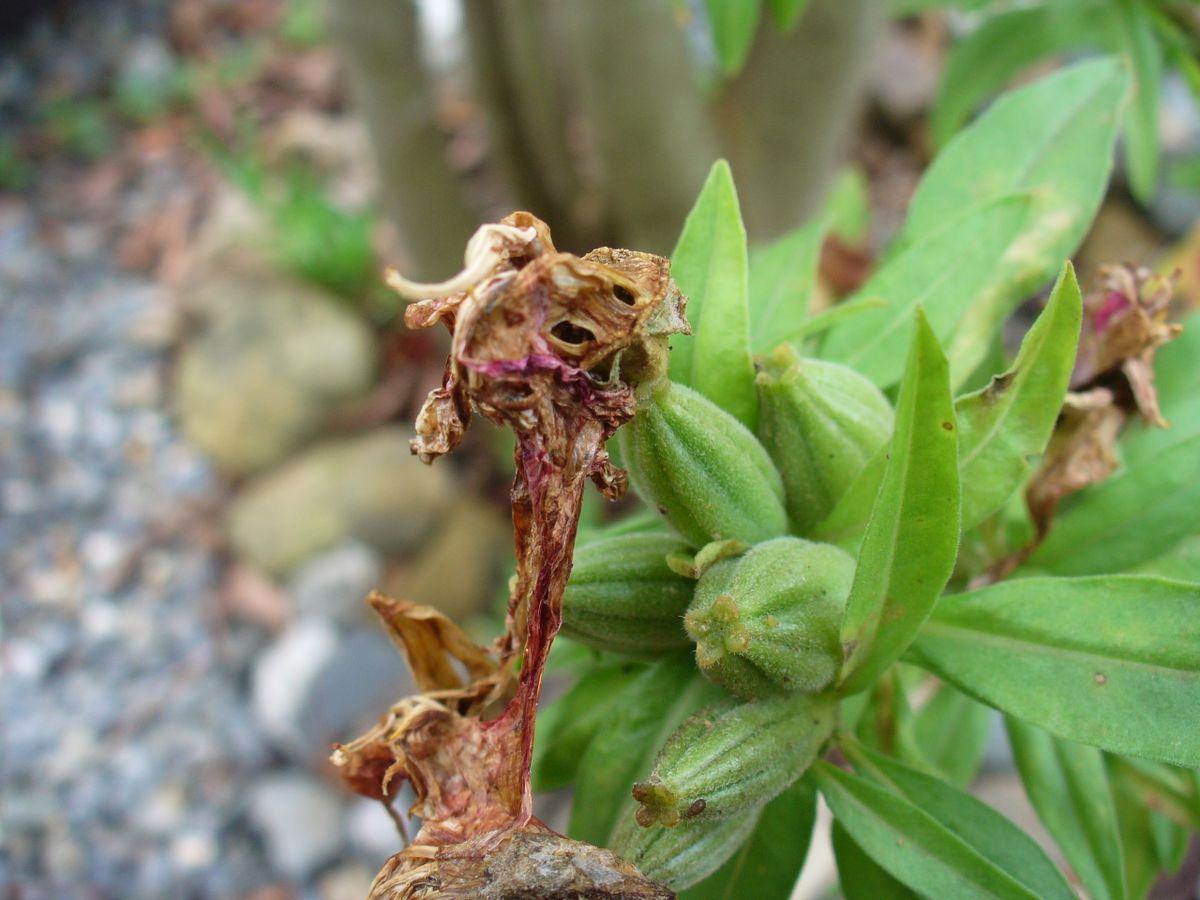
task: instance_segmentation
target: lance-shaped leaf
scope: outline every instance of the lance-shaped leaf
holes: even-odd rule
[[[1059,415],[1074,362],[1082,314],[1082,299],[1073,268],[1068,262],[1060,276],[1047,305],[1025,337],[1012,367],[979,391],[957,399],[955,409],[959,427],[959,467],[963,488],[963,530],[970,529],[999,508],[1025,480],[1029,471],[1028,457],[1043,452]]]
[[[1112,793],[1102,753],[1096,748],[1056,738],[1045,730],[1007,716],[1006,724],[1016,764],[1029,799],[1041,821],[1054,839],[1091,898],[1095,900],[1124,900],[1126,884],[1121,840]]]
[[[698,390],[753,430],[756,418],[757,402],[750,346],[748,267],[746,235],[729,164],[722,160],[715,163],[687,220],[672,257],[671,275],[688,300],[686,314],[694,333],[690,336],[675,335],[671,340],[670,379]]]
[[[810,0],[766,0],[769,10],[776,24],[781,30],[789,31],[797,24],[809,4]]]
[[[761,3],[757,0],[704,0],[721,69],[729,76],[741,70],[750,51],[761,10]]]
[[[1103,0],[1088,2],[1054,3],[1005,11],[987,17],[980,26],[953,46],[942,71],[939,92],[931,111],[930,122],[935,142],[945,144],[986,100],[1004,88],[1020,72],[1034,63],[1069,49],[1102,48],[1110,43],[1110,32],[1114,25],[1111,5]]]
[[[867,780],[820,761],[812,769],[819,788],[837,821],[863,851],[892,876],[921,895],[965,900],[1007,898],[1033,900],[1040,897],[1011,873],[1004,871],[970,844],[919,806],[896,794]]]
[[[904,765],[885,755],[874,752],[852,740],[843,740],[842,748],[858,773],[915,804],[971,847],[999,870],[1008,874],[1037,896],[1046,899],[1074,900],[1075,895],[1062,875],[1038,844],[1017,826],[983,802],[937,778]]]
[[[1117,0],[1115,8],[1120,24],[1122,48],[1132,62],[1134,77],[1132,108],[1125,132],[1130,187],[1137,198],[1145,202],[1152,200],[1157,180],[1160,143],[1159,122],[1163,69],[1162,50],[1147,16],[1135,0]]]
[[[1109,757],[1110,769],[1120,774],[1143,800],[1144,804],[1189,831],[1200,832],[1200,795],[1196,793],[1195,770],[1183,769],[1132,757]]]
[[[824,221],[818,220],[792,232],[764,247],[751,251],[749,266],[749,294],[752,346],[755,352],[764,353],[801,332],[807,319],[816,277],[820,250],[826,231]]]
[[[733,900],[754,896],[765,898],[788,897],[804,865],[816,815],[816,790],[807,779],[801,779],[765,806],[754,831],[738,851],[716,872],[700,884],[681,893],[680,900]]]
[[[682,721],[703,705],[724,694],[700,676],[689,653],[663,660],[651,666],[625,686],[616,700],[614,711],[606,724],[598,730],[583,755],[579,766],[568,832],[571,837],[601,846],[606,845],[622,810],[634,806],[630,789],[638,778],[648,775],[660,746]]]
[[[839,887],[845,900],[879,900],[884,897],[890,900],[918,900],[919,895],[894,878],[859,847],[840,824],[835,821],[832,828],[832,843],[839,874]]]
[[[896,382],[903,372],[903,353],[912,334],[913,309],[921,305],[934,333],[943,341],[951,337],[968,307],[989,295],[1006,283],[1006,251],[1028,232],[1032,197],[1021,192],[953,211],[937,229],[930,230],[886,262],[850,300],[883,299],[883,307],[866,310],[829,330],[821,345],[819,356],[854,367],[884,388]],[[955,373],[963,378],[971,373],[969,368]]]
[[[533,759],[533,786],[536,791],[554,790],[574,780],[584,752],[599,728],[610,720],[615,713],[616,702],[625,686],[646,667],[635,663],[624,662],[598,666],[585,673],[566,693],[551,704],[539,709]]]
[[[900,243],[907,248],[929,238],[963,210],[1014,193],[1029,193],[1033,207],[1020,239],[1004,250],[1003,280],[994,282],[991,290],[964,312],[946,348],[957,376],[964,377],[985,357],[991,337],[1016,304],[1050,279],[1081,242],[1104,196],[1112,166],[1113,150],[1129,79],[1124,67],[1112,60],[1100,60],[1073,65],[999,98],[980,118],[951,141],[927,171],[910,205]]]
[[[957,462],[957,435],[950,393],[948,363],[920,310],[897,406],[895,430],[886,469],[865,533],[841,631],[846,660],[843,668],[842,687],[847,693],[863,689],[904,651],[929,613],[951,573],[958,545],[960,498]]]
[[[915,766],[924,761],[951,783],[963,788],[973,780],[983,759],[994,713],[990,708],[979,703],[948,684],[942,683],[927,704],[914,714],[911,725],[913,738],[921,758],[910,760]]]
[[[1109,576],[1084,578],[1030,578],[1004,582],[973,592],[944,599],[927,622],[913,647],[913,660],[988,704],[1064,737],[1116,752],[1188,766],[1200,766],[1200,733],[1194,717],[1180,712],[1200,708],[1200,586],[1146,576]]]

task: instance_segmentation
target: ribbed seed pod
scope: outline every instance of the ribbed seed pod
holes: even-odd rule
[[[758,362],[760,367],[756,380],[760,405],[758,435],[782,476],[786,493],[786,506],[795,532],[804,533],[827,516],[872,455],[892,434],[894,413],[887,399],[873,383],[849,367],[817,359],[802,358],[786,343]]]
[[[756,545],[743,556],[716,563],[701,576],[683,625],[696,644],[696,661],[706,677],[740,697],[755,698],[798,692],[810,693],[822,690],[834,680],[841,664],[840,624],[855,572],[854,558],[836,546],[785,536]]]
[[[649,780],[634,785],[633,796],[641,804],[635,816],[645,828],[658,823],[669,828],[683,821],[700,821],[723,818],[761,807],[799,778],[806,770],[833,729],[835,704],[828,695],[797,695],[735,704],[701,711],[682,724],[661,749]]]
[[[758,821],[762,809],[755,808],[738,815],[717,819],[683,823],[673,828],[655,826],[648,828],[638,825],[633,815],[627,815],[619,822],[612,841],[612,849],[633,865],[646,877],[661,882],[676,891],[683,890],[698,883],[721,867],[750,836]]]
[[[660,532],[642,532],[601,539],[581,546],[576,550],[572,572],[564,594],[562,632],[596,649],[618,652],[639,658],[655,658],[688,646],[690,641],[682,626],[682,617],[692,599],[695,582],[676,574],[667,564],[668,555],[684,550],[686,546],[678,537]]]
[[[618,431],[621,454],[637,494],[665,517],[672,527],[696,548],[715,540],[738,539],[752,543],[786,533],[787,523],[782,482],[766,450],[746,427],[702,395],[683,386],[664,381],[654,394],[640,402],[635,418]]]

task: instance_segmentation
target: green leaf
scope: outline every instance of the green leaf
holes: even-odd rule
[[[1043,453],[1059,415],[1074,363],[1082,313],[1082,299],[1072,266],[1067,263],[1050,297],[1048,305],[1027,334],[1012,367],[981,390],[956,400],[955,410],[959,426],[959,467],[963,488],[963,530],[970,529],[1001,507],[1029,476],[1028,456]]]
[[[912,312],[921,305],[935,334],[942,340],[950,338],[968,307],[995,291],[1004,282],[1005,254],[1028,230],[1032,197],[1020,194],[990,201],[947,219],[941,228],[924,235],[884,264],[851,299],[880,298],[886,301],[884,308],[867,311],[829,331],[821,345],[820,356],[855,368],[884,388],[894,383],[902,375],[903,350],[911,336]],[[955,369],[964,378],[971,371]]]
[[[1093,2],[1059,2],[1001,12],[988,17],[978,28],[953,46],[942,70],[939,92],[931,111],[930,126],[935,141],[939,146],[945,144],[984,102],[1007,85],[1013,78],[1033,63],[1069,50],[1106,47],[1111,43],[1110,32],[1114,25],[1110,4]]]
[[[852,740],[843,740],[842,748],[857,772],[916,805],[968,845],[1000,871],[1018,881],[1034,895],[1045,899],[1075,900],[1075,895],[1062,875],[1038,844],[1013,823],[981,801],[933,776],[926,774],[866,748]]]
[[[789,31],[795,27],[809,4],[810,0],[767,0],[769,10],[778,28],[784,31]]]
[[[853,840],[836,820],[832,828],[832,844],[838,868],[840,891],[846,900],[919,900],[919,895],[912,891],[875,863]]]
[[[925,625],[913,648],[913,660],[984,702],[1060,736],[1120,753],[1191,766],[1200,765],[1200,733],[1194,718],[1179,711],[1200,709],[1200,586],[1144,576],[1109,576],[1085,578],[1031,578],[1003,582],[971,593],[945,598]]]
[[[733,75],[739,72],[744,65],[753,42],[761,9],[761,0],[704,0],[720,67],[726,75]]]
[[[1182,769],[1132,757],[1111,757],[1110,767],[1128,783],[1141,798],[1145,806],[1160,813],[1183,828],[1200,833],[1200,798],[1197,794],[1193,770]]]
[[[820,790],[836,819],[858,846],[893,877],[922,895],[967,900],[974,898],[1021,898],[1027,900],[1038,897],[1010,874],[1000,869],[977,850],[918,806],[899,796],[860,777],[841,770],[823,761],[817,761],[812,770]]]
[[[606,846],[623,809],[634,806],[630,790],[635,781],[648,775],[660,746],[682,721],[702,706],[725,694],[698,674],[690,654],[682,654],[655,663],[630,682],[616,699],[615,706],[604,727],[598,730],[583,755],[578,769],[568,833],[571,837],[600,846]]]
[[[922,759],[932,766],[949,782],[963,788],[974,779],[985,752],[994,713],[991,709],[977,702],[951,686],[943,683],[939,685],[935,694],[915,715],[913,721],[913,734]]]
[[[1020,240],[1006,246],[1001,274],[984,297],[976,299],[960,320],[946,349],[957,372],[964,378],[985,355],[992,336],[1017,303],[1040,288],[1078,247],[1103,199],[1112,167],[1112,154],[1129,79],[1124,67],[1110,59],[1075,64],[996,100],[981,117],[946,146],[926,172],[911,203],[901,239],[902,246],[910,247],[926,239],[968,208],[1016,193],[1030,193],[1033,207]]]
[[[716,872],[700,884],[681,893],[680,900],[733,900],[753,896],[769,900],[789,897],[803,867],[816,816],[816,791],[808,779],[801,779],[767,804],[751,836],[734,855]]]
[[[1116,778],[1112,780],[1113,794],[1121,840],[1126,873],[1126,896],[1133,898],[1145,898],[1159,871],[1157,852],[1150,824],[1150,814],[1132,788],[1124,779]]]
[[[748,267],[746,237],[730,168],[723,159],[714,165],[693,209],[689,214],[672,257],[672,276],[688,300],[686,312],[694,333],[690,336],[674,336],[671,343],[670,379],[698,390],[753,430],[758,410],[750,345],[748,297]]]
[[[1028,559],[1028,566],[1064,576],[1126,571],[1161,556],[1185,538],[1200,533],[1200,521],[1196,512],[1200,505],[1200,432],[1175,443],[1153,456],[1139,456],[1105,482],[1091,487],[1074,499],[1054,523],[1046,539]]]
[[[1149,202],[1153,197],[1157,179],[1160,144],[1159,113],[1163,72],[1162,50],[1153,32],[1153,25],[1133,0],[1117,0],[1115,7],[1122,25],[1121,36],[1124,50],[1131,60],[1134,73],[1134,84],[1132,110],[1125,132],[1130,186],[1134,195],[1143,202]]]
[[[903,652],[918,631],[952,572],[958,543],[960,498],[957,463],[957,435],[949,387],[948,364],[920,309],[897,405],[895,430],[883,480],[868,522],[840,633],[846,652],[841,688],[849,693],[866,687]]]
[[[584,674],[570,690],[547,707],[539,710],[535,739],[533,769],[533,786],[536,791],[553,790],[572,781],[580,764],[581,757],[597,731],[612,716],[616,702],[623,688],[646,667],[641,665],[624,662],[599,666]]]
[[[767,352],[802,329],[807,317],[816,278],[819,255],[825,232],[824,223],[817,221],[796,230],[767,246],[751,251],[749,263],[749,288],[751,347],[758,353]]]
[[[830,329],[847,319],[869,310],[884,308],[887,304],[881,298],[869,297],[862,297],[851,301],[838,303],[813,315],[797,326],[793,331],[786,334],[780,342],[797,343],[810,336],[819,334]]]
[[[834,182],[824,205],[830,233],[850,243],[859,244],[867,240],[871,214],[868,180],[860,167],[848,166],[842,170]]]
[[[1056,738],[1040,728],[1008,716],[1006,724],[1017,767],[1031,804],[1093,900],[1124,900],[1126,887],[1122,847],[1114,804],[1102,753],[1096,748]]]

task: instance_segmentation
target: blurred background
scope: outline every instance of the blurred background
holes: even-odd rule
[[[439,607],[493,634],[512,554],[507,510],[508,442],[478,422],[460,452],[428,469],[407,453],[412,417],[443,368],[441,335],[405,330],[379,276],[385,262],[422,279],[452,275],[473,228],[522,207],[549,221],[559,248],[581,252],[603,243],[668,253],[713,158],[732,162],[752,242],[770,241],[823,209],[836,225],[821,254],[822,290],[833,300],[858,286],[903,218],[908,197],[937,148],[1001,89],[1093,52],[1127,52],[1137,62],[1138,103],[1109,196],[1077,261],[1084,282],[1106,261],[1183,269],[1182,294],[1200,296],[1200,7],[1191,2],[1050,0],[1040,3],[837,0],[119,0],[3,0],[0,28],[0,895],[24,898],[109,897],[360,898],[399,840],[384,810],[341,789],[325,760],[332,742],[352,738],[410,687],[401,659],[367,615],[362,599],[371,588]],[[1021,793],[996,755],[982,790],[998,803]]]

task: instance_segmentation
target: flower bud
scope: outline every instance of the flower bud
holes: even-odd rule
[[[682,617],[692,599],[695,582],[676,574],[668,564],[667,557],[684,549],[685,545],[678,537],[660,532],[626,534],[588,542],[576,550],[572,572],[564,594],[562,632],[596,649],[617,652],[640,658],[655,658],[688,646],[690,642],[682,627]]]
[[[689,388],[666,381],[640,402],[635,418],[618,431],[622,459],[630,472],[632,484],[644,501],[658,510],[677,532],[697,548],[711,541],[737,539],[752,543],[786,533],[787,523],[782,482],[766,450],[746,427],[705,397]]]
[[[868,461],[892,433],[894,414],[889,402],[874,384],[851,368],[823,360],[802,358],[786,343],[761,360],[756,380],[760,405],[758,434],[781,474],[785,486],[787,510],[794,530],[803,534],[825,518]]]
[[[854,558],[836,546],[785,536],[759,544],[741,557],[719,561],[701,576],[683,625],[696,644],[696,663],[709,679],[741,697],[754,698],[795,692],[811,693],[824,689],[834,680],[841,664],[840,623],[855,571]]]
[[[657,823],[670,828],[684,821],[719,819],[761,807],[784,790],[805,772],[833,729],[835,703],[828,695],[795,695],[705,709],[684,722],[668,740],[660,752],[649,780],[634,785],[633,796],[641,804],[636,814],[637,822],[646,828]]]

